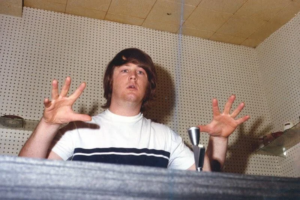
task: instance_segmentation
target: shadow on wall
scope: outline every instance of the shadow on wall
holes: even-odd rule
[[[169,72],[164,69],[164,68],[157,64],[155,64],[156,69],[157,73],[157,80],[156,97],[154,101],[150,102],[149,107],[145,112],[144,115],[147,118],[159,123],[167,124],[171,116],[175,101],[175,93],[174,84],[170,75]]]
[[[235,142],[228,147],[228,151],[230,155],[230,156],[226,158],[224,172],[237,173],[239,173],[244,174],[249,160],[250,155],[256,150],[259,148],[259,137],[268,133],[272,130],[272,126],[270,125],[266,126],[262,131],[258,132],[257,131],[257,130],[261,125],[263,121],[261,117],[259,117],[252,126],[249,132],[246,132],[242,123],[240,126],[238,132],[238,137]]]
[[[88,116],[94,116],[99,114],[99,107],[101,107],[98,102],[93,102],[92,108],[91,108],[88,110],[85,105],[82,104],[80,108],[78,113],[90,115]]]

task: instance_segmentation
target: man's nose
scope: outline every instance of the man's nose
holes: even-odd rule
[[[131,71],[130,74],[130,80],[133,80],[131,79],[135,80],[137,76],[136,71]]]

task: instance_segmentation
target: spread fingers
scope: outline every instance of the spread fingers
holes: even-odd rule
[[[82,93],[84,90],[86,86],[86,83],[81,83],[81,84],[76,90],[76,91],[69,97],[73,99],[73,101],[74,101],[79,98],[79,97]]]
[[[241,112],[245,105],[244,103],[240,103],[238,107],[232,112],[231,116],[234,118],[237,116],[239,116],[237,115]]]
[[[60,97],[64,97],[67,96],[70,86],[71,82],[71,78],[69,77],[67,77],[65,81],[65,84],[64,84],[60,94]]]

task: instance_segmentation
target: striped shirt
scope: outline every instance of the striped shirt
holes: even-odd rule
[[[92,117],[92,121],[88,123],[80,122],[71,123],[67,126],[60,130],[60,134],[63,135],[53,148],[52,150],[64,160],[83,161],[133,165],[159,167],[177,169],[188,169],[194,162],[193,153],[184,144],[182,138],[168,127],[164,125],[157,123],[143,117],[141,113],[137,116],[127,117],[116,115],[107,110],[96,116]]]

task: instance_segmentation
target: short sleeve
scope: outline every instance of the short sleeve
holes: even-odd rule
[[[72,125],[67,125],[67,126],[59,130],[58,135],[62,135],[56,143],[52,149],[52,151],[56,153],[58,155],[64,160],[68,160],[73,154],[74,150],[74,140],[72,137],[73,132],[77,130],[73,128],[72,129]]]
[[[173,169],[177,169],[186,170],[194,164],[194,156],[192,152],[184,143],[182,139],[178,134],[171,130],[170,129],[171,139],[171,143],[170,158],[168,168]]]

